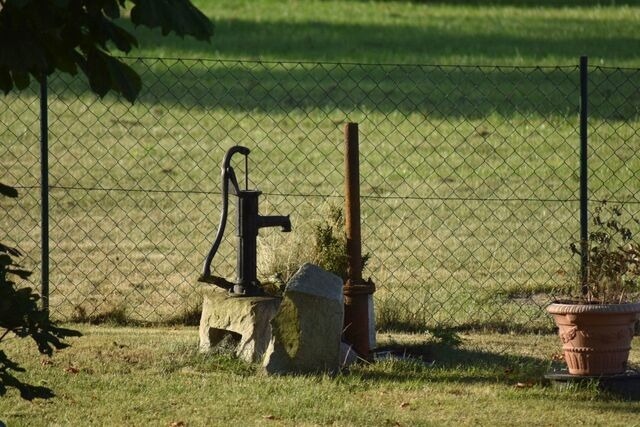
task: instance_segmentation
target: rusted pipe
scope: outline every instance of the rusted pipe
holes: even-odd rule
[[[362,278],[361,230],[360,215],[360,196],[359,173],[359,144],[358,123],[346,123],[345,128],[345,227],[347,241],[347,255],[348,259],[347,270],[347,278],[359,282]]]
[[[352,345],[355,351],[362,357],[369,359],[370,355],[369,322],[371,306],[369,300],[371,294],[375,291],[375,287],[371,280],[365,281],[362,278],[361,220],[360,213],[359,153],[359,139],[357,123],[347,123],[344,130],[345,152],[345,224],[347,243],[347,278],[344,288],[345,305],[344,334],[345,340]]]

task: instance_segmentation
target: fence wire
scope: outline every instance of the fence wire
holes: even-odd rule
[[[363,251],[371,255],[364,274],[376,282],[375,302],[379,327],[458,327],[536,330],[552,327],[543,310],[558,288],[575,279],[579,266],[567,247],[579,238],[579,75],[577,66],[543,67],[381,65],[161,59],[128,59],[142,77],[145,88],[135,105],[111,95],[98,100],[82,79],[57,74],[49,82],[50,203],[51,247],[50,308],[55,319],[76,319],[122,313],[133,319],[149,321],[167,320],[197,309],[199,269],[215,235],[220,209],[220,163],[226,150],[236,144],[250,147],[249,186],[262,190],[261,214],[291,214],[294,232],[287,236],[275,230],[261,231],[259,260],[262,276],[270,275],[283,264],[305,261],[315,226],[324,220],[331,206],[343,205],[342,128],[347,121],[360,123]],[[632,215],[639,211],[640,70],[594,67],[589,69],[590,199],[621,202]],[[24,264],[37,271],[39,263],[39,209],[38,94],[36,90],[0,97],[0,161],[3,182],[18,187],[20,199],[2,202],[2,228],[8,231],[8,239],[25,252]],[[226,237],[213,263],[217,275],[233,278],[235,262],[235,224],[230,221]]]

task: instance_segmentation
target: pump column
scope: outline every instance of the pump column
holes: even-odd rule
[[[237,234],[238,238],[237,271],[238,276],[236,284],[233,289],[233,294],[242,295],[255,295],[260,293],[257,278],[257,266],[256,253],[258,229],[258,198],[261,192],[254,190],[244,190],[238,192],[238,197]]]

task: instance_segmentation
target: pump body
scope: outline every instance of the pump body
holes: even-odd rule
[[[234,154],[238,153],[245,156],[245,164],[248,165],[249,148],[236,146],[228,150],[223,160],[221,173],[222,177],[222,207],[220,221],[214,242],[205,260],[200,281],[212,283],[230,283],[224,279],[211,274],[211,263],[218,249],[223,237],[227,219],[229,192],[237,197],[237,278],[229,288],[230,294],[236,296],[255,296],[264,294],[257,277],[257,238],[259,229],[267,227],[281,227],[282,232],[291,232],[291,224],[289,216],[264,216],[259,214],[259,201],[260,191],[247,189],[248,185],[248,170],[245,166],[245,190],[240,190],[234,170],[231,165],[231,160]]]

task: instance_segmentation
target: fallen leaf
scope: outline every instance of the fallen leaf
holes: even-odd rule
[[[42,359],[41,360],[41,366],[50,366],[54,363],[49,359],[44,358]]]
[[[64,372],[71,374],[76,374],[80,372],[80,369],[76,367],[70,365],[70,366],[64,368]]]
[[[264,419],[273,420],[277,420],[278,418],[276,416],[272,415],[264,415],[263,417]]]
[[[402,402],[400,405],[401,408],[404,408],[410,406],[410,403],[408,402]]]
[[[523,383],[524,382],[519,382],[514,386],[517,388],[528,388],[533,386],[533,383],[529,382]]]
[[[169,427],[185,427],[188,425],[185,422],[181,421],[174,421],[169,424]]]

